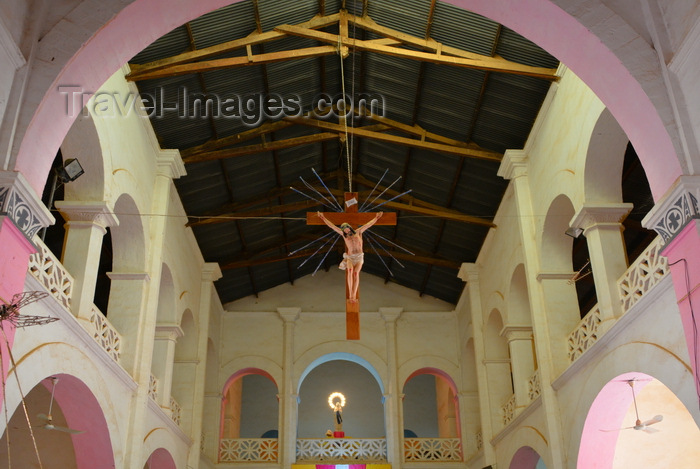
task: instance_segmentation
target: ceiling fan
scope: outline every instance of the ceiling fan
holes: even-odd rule
[[[83,431],[71,429],[71,428],[55,425],[53,424],[51,415],[55,389],[59,377],[51,377],[52,383],[52,387],[50,404],[48,414],[38,414],[37,417],[45,423],[38,426],[48,430],[54,430],[72,434],[79,434],[84,433]]]
[[[657,415],[650,419],[642,422],[639,417],[634,389],[634,382],[638,380],[634,378],[625,381],[630,386],[632,393],[636,417],[636,421],[634,426],[624,427],[620,429],[614,430],[600,430],[605,432],[617,431],[627,429],[641,430],[647,433],[654,433],[660,430],[649,426],[660,422],[664,419],[662,415]]]

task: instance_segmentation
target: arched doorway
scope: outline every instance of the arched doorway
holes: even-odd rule
[[[584,427],[579,450],[578,468],[609,467],[615,469],[631,467],[693,467],[700,458],[700,430],[689,412],[675,394],[660,381],[646,374],[631,372],[619,376],[608,382],[600,391],[589,410]],[[635,425],[638,418],[644,425]]]
[[[30,433],[22,404],[15,409],[9,421],[9,431],[5,431],[0,442],[0,467],[8,461],[8,434],[11,463],[6,467],[35,467],[38,462],[37,455],[45,465],[49,460],[53,467],[74,467],[80,469],[89,469],[97,467],[113,468],[115,464],[108,426],[97,399],[89,388],[81,381],[73,376],[65,374],[58,374],[47,377],[34,386],[25,397],[25,401],[33,431]],[[47,426],[49,413],[53,427]],[[32,439],[32,433],[36,444],[36,451]],[[72,433],[67,430],[73,430],[80,433]]]
[[[528,446],[523,446],[515,453],[508,469],[546,469],[546,465],[538,453],[532,448]]]

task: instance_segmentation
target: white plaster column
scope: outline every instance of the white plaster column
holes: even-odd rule
[[[483,463],[492,465],[496,463],[495,451],[490,442],[495,434],[492,413],[493,409],[500,409],[502,403],[493,401],[490,389],[487,365],[485,361],[485,348],[483,332],[484,321],[480,294],[479,267],[476,263],[463,263],[458,274],[459,278],[466,282],[465,293],[468,297],[468,307],[471,315],[472,333],[474,345],[475,364],[477,379],[477,390],[478,408],[483,445]],[[464,446],[467,435],[462,434],[462,441]],[[465,453],[465,457],[471,456]]]
[[[188,465],[192,467],[198,467],[202,448],[205,447],[206,442],[203,438],[203,427],[206,397],[205,392],[207,360],[207,346],[212,303],[212,297],[216,295],[214,282],[223,276],[218,263],[204,263],[202,270],[199,309],[197,317],[199,322],[198,332],[199,330],[197,352],[198,360],[193,378],[191,429],[190,433],[193,443],[188,456]],[[218,442],[218,435],[210,437]],[[214,461],[218,460],[218,443],[217,446],[216,457]],[[219,411],[221,402],[219,398]]]
[[[218,461],[219,449],[221,434],[221,420],[222,403],[224,398],[221,393],[208,392],[204,394],[203,405],[203,425],[200,436],[200,451],[198,451],[200,461],[203,455],[211,461],[215,463]],[[193,466],[191,462],[187,463],[193,467],[199,467],[196,465]],[[188,461],[192,459],[191,456]]]
[[[575,283],[570,280],[575,273],[570,272],[539,272],[537,277],[542,293],[542,302],[544,311],[549,312],[547,316],[547,326],[551,340],[549,344],[550,350],[550,356],[551,376],[558,376],[567,369],[570,364],[568,356],[568,336],[574,330],[581,320],[580,313],[577,300]]]
[[[481,431],[480,424],[479,393],[474,391],[462,392],[457,394],[457,408],[459,423],[459,437],[462,445],[463,457],[465,461],[482,448],[477,448],[476,434]]]
[[[148,385],[150,377],[156,325],[164,241],[166,236],[167,216],[155,216],[150,218],[148,225],[148,240],[146,254],[146,278],[150,277],[150,281],[142,281],[140,285],[134,285],[133,291],[125,290],[115,294],[115,280],[122,276],[128,277],[128,273],[111,273],[112,285],[110,293],[110,312],[119,311],[112,323],[125,339],[125,348],[128,352],[125,367],[139,385],[133,400],[128,437],[125,443],[125,469],[142,469],[143,431],[145,426],[148,401]],[[184,166],[177,150],[160,150],[156,156],[157,170],[152,195],[150,213],[168,215],[171,191],[174,190],[173,178],[185,175]],[[138,301],[133,297],[140,297],[140,303],[132,305],[133,309],[117,309],[113,302],[122,301],[134,303]]]
[[[158,404],[163,408],[169,408],[173,376],[173,372],[175,349],[177,339],[183,336],[183,330],[176,324],[160,324],[156,326],[153,355],[152,372],[158,381]]]
[[[516,402],[516,408],[525,408],[529,403],[528,381],[534,372],[534,360],[532,334],[532,327],[523,325],[505,325],[500,334],[507,339],[509,347],[511,359],[511,368],[513,379],[513,385]]]
[[[541,386],[541,401],[545,417],[544,422],[545,437],[549,442],[548,448],[553,467],[566,467],[565,459],[564,438],[562,434],[561,414],[556,393],[550,384],[554,378],[554,363],[552,353],[552,342],[566,342],[567,337],[550,330],[549,320],[557,315],[557,311],[548,311],[544,292],[538,278],[541,271],[540,257],[539,246],[535,243],[538,227],[536,223],[538,219],[533,209],[528,174],[528,156],[523,150],[506,150],[497,175],[509,180],[514,194],[514,200],[518,217],[530,307],[535,348],[538,357]]]
[[[107,228],[118,224],[111,205],[106,202],[57,201],[55,205],[67,221],[65,225],[66,231],[61,262],[71,274],[74,280],[71,303],[71,308],[74,315],[79,318],[88,319],[93,305],[103,240]]]
[[[586,238],[595,285],[598,304],[604,319],[619,317],[622,313],[620,297],[617,288],[617,280],[626,270],[628,265],[622,232],[623,228],[621,223],[633,207],[631,203],[588,205],[581,207],[572,220],[570,226],[584,229],[583,233]]]
[[[401,391],[397,373],[398,367],[397,334],[396,323],[403,311],[402,307],[380,307],[379,312],[385,323],[385,327],[387,350],[387,380],[385,392],[383,396],[385,429],[387,441],[387,457],[389,463],[398,466],[402,465],[403,459],[402,449],[403,445],[403,408],[399,395]]]
[[[294,327],[301,311],[301,307],[281,307],[276,309],[283,322],[283,356],[284,361],[283,374],[284,378],[283,385],[280,391],[282,395],[280,437],[279,447],[280,451],[279,461],[282,467],[290,467],[296,460],[296,445],[298,414],[298,395],[294,386],[293,368],[294,364]]]

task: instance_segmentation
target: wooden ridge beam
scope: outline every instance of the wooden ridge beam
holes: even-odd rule
[[[409,138],[386,134],[366,129],[362,127],[349,127],[346,129],[341,125],[316,119],[287,117],[286,120],[300,124],[328,131],[333,131],[344,134],[346,131],[357,136],[396,144],[460,156],[481,159],[491,161],[500,162],[503,157],[500,153],[487,150],[461,147],[434,142],[423,141]]]
[[[461,266],[461,263],[437,257],[424,256],[420,255],[413,255],[397,250],[379,250],[375,253],[371,248],[363,250],[367,254],[378,254],[383,257],[388,257],[393,256],[397,259],[424,264],[449,268],[458,270]],[[259,258],[250,258],[242,259],[225,263],[220,266],[221,270],[226,270],[250,267],[272,263],[281,262],[313,255],[317,249],[306,249],[290,255],[282,255]],[[333,248],[339,253],[343,252],[344,246]]]

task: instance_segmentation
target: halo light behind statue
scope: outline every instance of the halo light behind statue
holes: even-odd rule
[[[328,399],[329,407],[330,405],[331,409],[335,410],[336,406],[336,404],[335,400],[338,399],[340,400],[340,406],[343,407],[345,406],[346,402],[345,396],[342,393],[338,392],[334,392],[332,393],[331,393]]]

